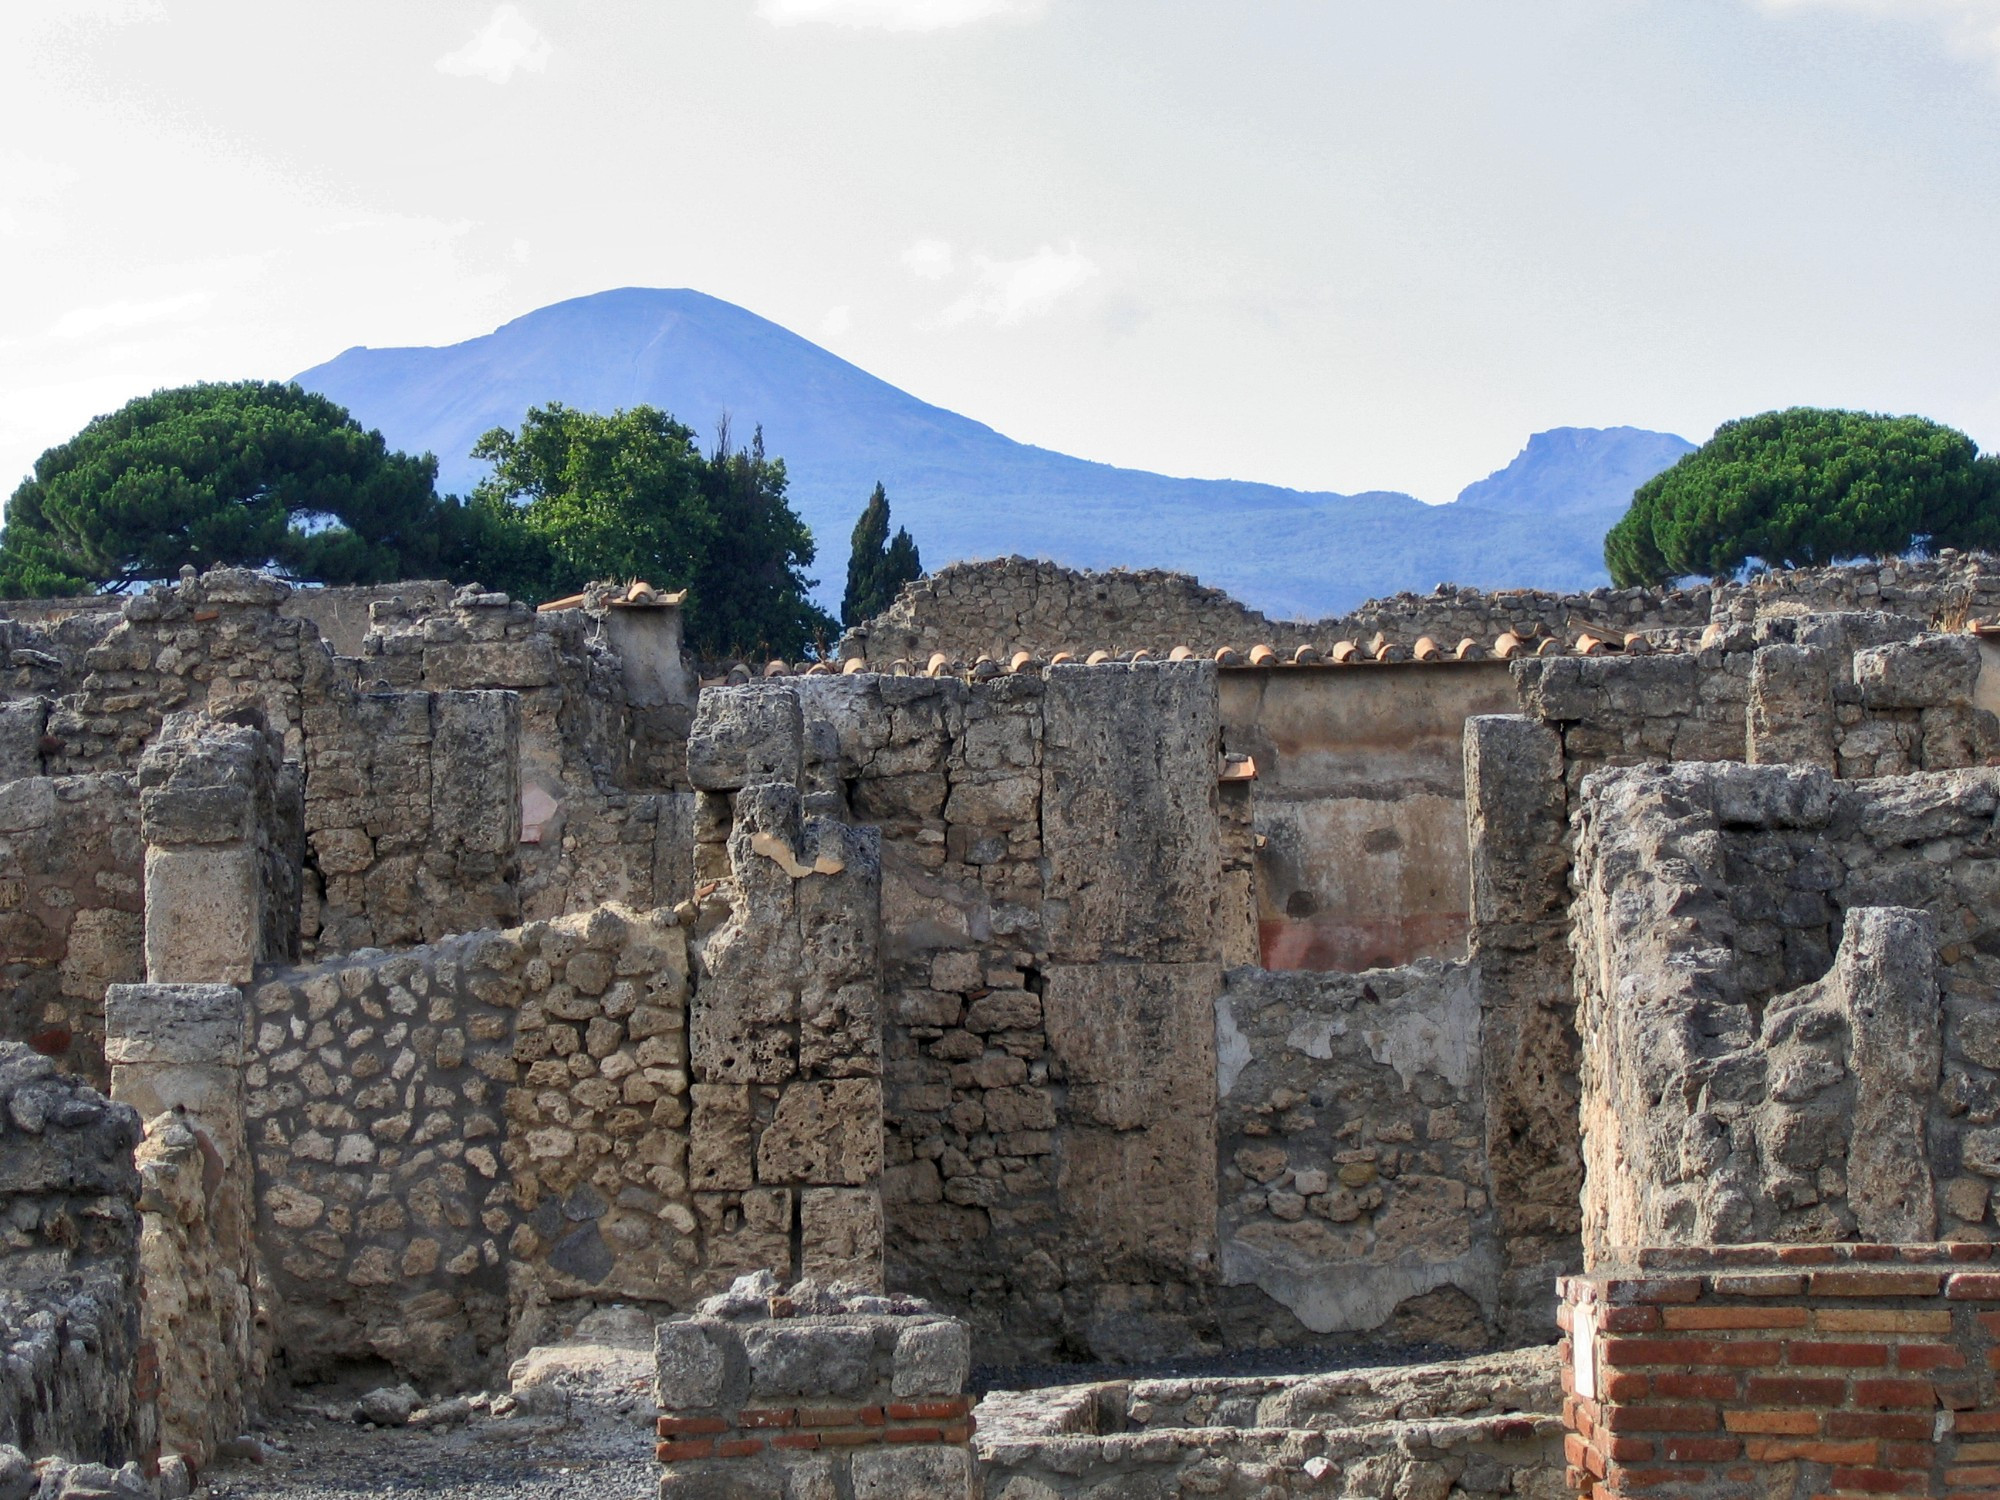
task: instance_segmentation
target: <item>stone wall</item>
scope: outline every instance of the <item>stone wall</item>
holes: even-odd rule
[[[140,1182],[131,1155],[141,1133],[138,1117],[129,1107],[109,1102],[81,1081],[58,1074],[55,1063],[16,1043],[0,1043],[0,1108],[6,1119],[0,1138],[0,1350],[0,1440],[34,1456],[57,1455],[116,1464],[151,1453],[154,1441],[153,1415],[144,1393],[153,1357],[140,1343],[138,1268]]]
[[[104,1083],[104,996],[107,985],[144,977],[144,855],[136,787],[130,775],[108,774],[65,777],[32,776],[0,784],[0,984],[7,1000],[0,1018],[0,1038],[29,1043],[78,1075]]]
[[[1499,1263],[1485,1149],[1479,996],[1467,965],[1431,962],[1352,975],[1275,974],[1253,969],[1233,969],[1217,1002],[1222,1269],[1225,1282],[1258,1286],[1314,1333],[1363,1331],[1400,1344],[1488,1345],[1498,1322]]]
[[[393,955],[368,950],[310,969],[261,972],[255,991],[247,1109],[257,1173],[258,1235],[270,1265],[287,1373],[306,1378],[346,1361],[376,1357],[430,1383],[457,1384],[489,1374],[515,1341],[533,1343],[550,1304],[582,1299],[685,1305],[702,1259],[686,1174],[686,941],[671,915],[604,908],[585,915],[421,946]]]
[[[1567,1278],[1562,1285],[1568,1470],[1572,1493],[1584,1497],[1803,1497],[1823,1495],[1975,1495],[2000,1481],[2000,1399],[1993,1372],[2000,1367],[2000,1282],[1985,1244],[1842,1246],[1763,1245],[1652,1251],[1596,1276]]]
[[[832,1292],[811,1279],[786,1289],[769,1273],[744,1277],[727,1293],[705,1301],[697,1314],[659,1324],[656,1343],[662,1500],[728,1496],[735,1500],[789,1500],[793,1497],[851,1495],[856,1500],[973,1500],[980,1492],[969,1447],[971,1399],[961,1393],[971,1365],[968,1328],[916,1299]]]
[[[2000,1061],[1989,1013],[2000,964],[1987,950],[2000,874],[1993,815],[2000,809],[2000,771],[1979,770],[1838,783],[1818,769],[1707,764],[1603,772],[1586,782],[1577,819],[1576,984],[1584,1056],[1582,1116],[1589,1169],[1584,1198],[1585,1249],[1599,1262],[1629,1247],[1793,1240],[1995,1239],[1990,1187],[2000,1168]]]
[[[844,635],[839,653],[885,671],[899,658],[921,669],[935,652],[970,662],[984,654],[1002,662],[1021,649],[1043,660],[1065,650],[1080,657],[1097,648],[1120,654],[1143,648],[1159,656],[1182,644],[1205,656],[1226,645],[1241,651],[1266,642],[1285,654],[1306,643],[1325,650],[1341,640],[1368,641],[1379,633],[1407,648],[1425,634],[1448,646],[1467,636],[1489,644],[1506,630],[1559,634],[1585,627],[1619,633],[1671,626],[1702,627],[1710,620],[1712,590],[1666,591],[1601,589],[1573,595],[1523,589],[1489,593],[1443,584],[1429,596],[1407,593],[1370,601],[1351,614],[1314,621],[1275,621],[1185,574],[1156,570],[1087,572],[1018,557],[955,564],[906,586],[887,611]]]

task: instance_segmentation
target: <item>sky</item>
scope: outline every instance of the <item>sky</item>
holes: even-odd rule
[[[1350,492],[1380,487],[1445,501],[1553,425],[1641,425],[1701,439],[1727,418],[1796,403],[1924,413],[2000,446],[2000,0],[643,0],[340,0],[7,0],[0,7],[0,494],[85,421],[155,387],[200,379],[284,378],[354,345],[450,344],[559,299],[624,285],[694,287],[774,319],[900,387],[1026,441],[1135,468]]]

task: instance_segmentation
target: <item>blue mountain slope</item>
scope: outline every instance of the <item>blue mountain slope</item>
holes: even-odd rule
[[[1082,567],[1153,566],[1183,569],[1275,615],[1318,615],[1348,609],[1366,597],[1448,580],[1484,586],[1586,587],[1604,581],[1600,539],[1638,484],[1689,448],[1681,439],[1632,429],[1565,429],[1537,436],[1516,462],[1449,505],[1429,507],[1404,494],[1316,494],[1249,482],[1180,479],[1081,460],[1013,441],[977,422],[920,401],[775,324],[728,303],[688,290],[621,289],[556,304],[512,321],[491,334],[445,348],[353,349],[296,377],[302,385],[339,401],[398,448],[438,454],[441,488],[464,493],[483,472],[468,451],[486,429],[517,424],[528,406],[553,401],[603,411],[647,401],[708,434],[724,412],[742,441],[761,422],[768,450],[786,459],[794,502],[818,538],[821,596],[838,597],[851,527],[875,481],[886,483],[897,523],[910,527],[932,568],[957,559],[1023,552]]]

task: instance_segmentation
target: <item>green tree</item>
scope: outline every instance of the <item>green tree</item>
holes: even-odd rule
[[[363,429],[341,406],[292,384],[242,382],[163,389],[90,422],[72,440],[45,451],[9,501],[0,538],[0,596],[119,591],[141,581],[172,577],[183,564],[262,566],[296,579],[333,583],[367,583],[436,572],[445,550],[466,530],[459,517],[444,515],[434,488],[436,460],[390,451],[380,433]]]
[[[902,585],[924,576],[918,548],[906,529],[898,528],[892,540],[889,533],[890,509],[884,486],[878,481],[853,531],[846,586],[841,607],[842,625],[853,626],[876,616],[894,600]]]
[[[2000,461],[1982,456],[1967,435],[1925,419],[1796,407],[1723,424],[1708,443],[1638,489],[1629,510],[1605,537],[1605,563],[1619,586],[1662,583],[1688,575],[1727,576],[1753,560],[1775,567],[1817,566],[1855,557],[1889,555],[1924,546],[1992,547],[2000,542]]]
[[[554,404],[530,409],[518,431],[488,431],[473,451],[495,465],[470,502],[494,562],[481,581],[519,594],[547,597],[573,592],[593,580],[645,579],[659,587],[688,588],[687,639],[706,657],[779,655],[794,659],[834,632],[834,622],[807,597],[813,583],[803,573],[815,556],[812,534],[788,504],[783,461],[765,455],[760,428],[748,449],[732,449],[726,423],[712,452],[703,454],[692,430],[656,408],[641,405],[602,416]],[[519,517],[519,532],[509,530],[508,516]]]

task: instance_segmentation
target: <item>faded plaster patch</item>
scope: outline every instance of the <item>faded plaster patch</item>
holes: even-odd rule
[[[1376,1063],[1396,1070],[1407,1093],[1420,1072],[1433,1071],[1461,1092],[1470,1086],[1477,1055],[1479,1019],[1469,980],[1461,974],[1447,981],[1444,1006],[1423,1012],[1411,1008],[1389,1016],[1382,1025],[1361,1033]]]
[[[1227,1098],[1239,1076],[1252,1060],[1251,1046],[1236,1023],[1226,991],[1215,998],[1216,1030],[1217,1080],[1219,1098]]]
[[[1329,1060],[1332,1056],[1332,1038],[1346,1035],[1347,1027],[1344,1019],[1319,1016],[1306,1018],[1293,1028],[1287,1037],[1287,1046],[1317,1060]]]
[[[799,879],[810,874],[828,875],[841,873],[845,868],[844,860],[831,853],[820,853],[811,865],[801,863],[788,842],[776,835],[758,831],[751,836],[752,851],[771,859],[793,879]]]
[[[1490,1318],[1497,1304],[1499,1279],[1496,1248],[1489,1243],[1476,1244],[1466,1253],[1448,1260],[1426,1262],[1413,1257],[1388,1263],[1347,1260],[1315,1263],[1287,1253],[1284,1247],[1239,1235],[1224,1242],[1222,1256],[1223,1281],[1227,1285],[1255,1285],[1291,1311],[1305,1327],[1316,1333],[1373,1330],[1387,1321],[1402,1302],[1445,1285],[1456,1286],[1470,1294]]]

